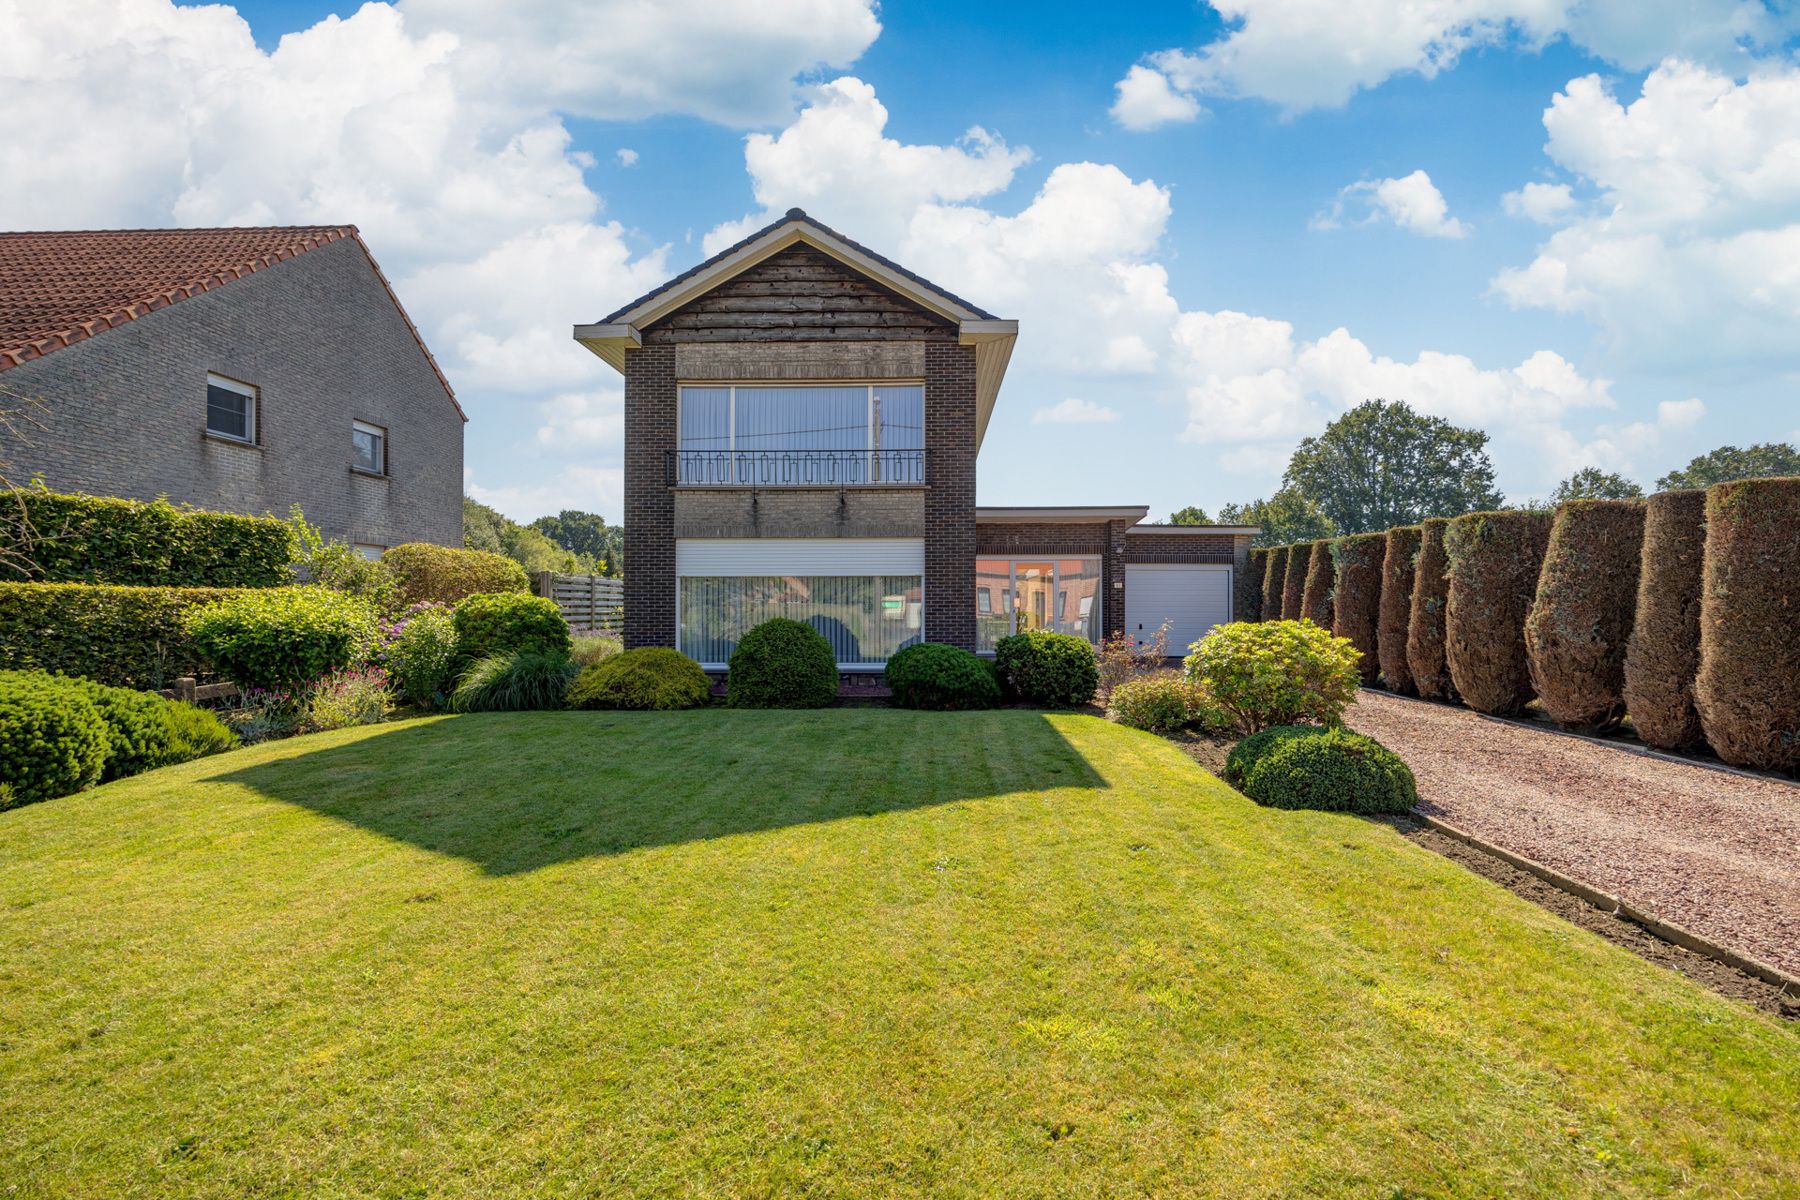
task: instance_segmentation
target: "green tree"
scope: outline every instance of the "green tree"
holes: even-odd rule
[[[1499,506],[1503,499],[1495,489],[1493,468],[1485,447],[1489,436],[1480,430],[1459,428],[1441,419],[1418,414],[1402,401],[1367,400],[1330,424],[1320,436],[1303,439],[1291,457],[1282,483],[1311,498],[1344,534],[1371,532],[1415,523],[1427,517],[1448,516]]]
[[[1717,483],[1741,479],[1780,476],[1800,476],[1800,452],[1790,443],[1761,443],[1743,449],[1730,445],[1723,446],[1691,460],[1686,467],[1664,476],[1657,481],[1658,490],[1707,487]]]
[[[1168,523],[1172,525],[1208,525],[1212,523],[1205,510],[1197,506],[1190,505],[1176,511],[1170,515]]]
[[[585,568],[601,574],[618,575],[618,562],[622,556],[622,530],[616,527],[608,527],[604,519],[597,514],[576,510],[563,510],[555,516],[540,517],[531,524],[531,528],[538,530],[559,546],[577,556]]]
[[[1550,506],[1554,507],[1566,501],[1591,499],[1610,500],[1639,498],[1644,494],[1640,486],[1621,475],[1590,466],[1580,469],[1553,490],[1550,497]]]
[[[465,547],[506,555],[519,563],[529,572],[546,570],[571,574],[583,569],[578,557],[559,546],[537,529],[519,525],[492,508],[465,496],[464,502]]]
[[[1314,502],[1293,489],[1284,487],[1265,500],[1254,500],[1244,504],[1228,503],[1220,509],[1219,524],[1260,526],[1263,531],[1253,538],[1253,546],[1274,546],[1329,537],[1337,533],[1336,527]]]

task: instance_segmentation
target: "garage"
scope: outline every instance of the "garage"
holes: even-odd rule
[[[1141,644],[1152,638],[1165,621],[1169,624],[1167,651],[1171,656],[1185,656],[1190,645],[1215,626],[1232,620],[1233,566],[1226,564],[1168,564],[1126,564],[1125,569],[1125,629]]]

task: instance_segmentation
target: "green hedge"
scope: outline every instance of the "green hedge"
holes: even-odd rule
[[[1315,542],[1292,543],[1288,548],[1288,557],[1284,570],[1282,590],[1281,620],[1298,620],[1307,614],[1303,604],[1305,584]]]
[[[1509,715],[1522,709],[1533,697],[1524,633],[1526,618],[1534,599],[1552,522],[1550,514],[1526,510],[1469,513],[1450,520],[1444,535],[1449,577],[1445,632],[1445,657],[1455,688],[1467,706],[1491,715]]]
[[[1645,517],[1644,501],[1634,500],[1575,500],[1564,503],[1555,515],[1534,601],[1526,619],[1525,633],[1531,684],[1547,714],[1565,727],[1594,733],[1612,727],[1624,714],[1623,686],[1626,649],[1635,609]]]
[[[1245,569],[1234,570],[1234,599],[1236,619],[1253,622],[1262,620],[1262,606],[1263,584],[1267,568],[1268,549],[1264,548],[1254,548],[1249,552]]]
[[[453,605],[469,595],[529,592],[529,579],[522,565],[507,557],[489,552],[448,547],[426,543],[408,543],[390,548],[380,559],[392,572],[399,592],[400,603],[404,606],[426,601]]]
[[[996,645],[995,670],[1005,690],[1030,705],[1045,707],[1077,707],[1091,702],[1098,688],[1098,668],[1093,645],[1082,637],[1043,630],[1032,630],[999,639]]]
[[[1337,539],[1324,539],[1312,543],[1304,576],[1300,616],[1327,630],[1333,627],[1334,594],[1336,585],[1334,549]]]
[[[177,508],[165,500],[143,501],[53,493],[39,489],[16,489],[0,492],[6,518],[0,521],[0,579],[170,587],[272,587],[290,583],[295,536],[287,523],[272,517],[254,517]],[[21,570],[20,559],[32,565]]]
[[[1272,621],[1284,619],[1283,595],[1290,551],[1290,547],[1284,545],[1268,548],[1262,582],[1261,621]]]
[[[1700,621],[1704,552],[1706,537],[1705,492],[1699,488],[1658,493],[1646,500],[1641,565],[1633,628],[1627,646],[1622,693],[1634,731],[1649,745],[1670,750],[1689,749],[1705,742],[1694,700],[1694,681],[1699,669]]]
[[[943,711],[986,709],[995,707],[1000,703],[1001,693],[993,668],[988,662],[961,648],[935,643],[917,643],[900,650],[889,658],[884,669],[884,679],[892,693],[893,703],[898,707]]]
[[[1333,561],[1336,582],[1332,599],[1332,630],[1336,636],[1348,639],[1361,655],[1359,670],[1363,684],[1372,685],[1379,679],[1377,619],[1382,587],[1382,565],[1386,554],[1387,536],[1384,532],[1342,536],[1333,545]]]
[[[1397,693],[1412,694],[1415,689],[1407,654],[1410,616],[1417,558],[1420,550],[1421,526],[1414,525],[1394,528],[1386,532],[1377,620],[1377,655],[1384,686]]]
[[[466,662],[494,655],[526,651],[570,655],[573,645],[566,621],[555,602],[547,598],[514,592],[468,595],[456,604],[452,615],[457,641],[457,653]]]
[[[178,676],[204,674],[204,661],[185,625],[185,614],[194,609],[247,593],[242,589],[204,588],[160,588],[62,583],[0,583],[0,662],[19,669],[35,669],[88,678],[108,685],[148,689],[167,687]]]
[[[1446,655],[1446,632],[1448,585],[1448,561],[1445,548],[1445,536],[1449,518],[1428,518],[1422,522],[1411,597],[1406,647],[1407,664],[1416,694],[1427,699],[1455,699],[1455,689],[1448,670]]]
[[[220,674],[243,688],[285,689],[302,687],[323,676],[365,663],[377,644],[378,624],[374,607],[358,597],[314,586],[239,592],[229,599],[187,613],[186,624],[196,647]]]

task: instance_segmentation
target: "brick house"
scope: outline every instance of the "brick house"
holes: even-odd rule
[[[462,545],[463,414],[448,383],[354,227],[328,227],[0,233],[0,408],[22,410],[13,435],[0,430],[0,456],[15,484],[36,477],[53,490],[146,499],[160,497],[213,510],[284,516],[295,502],[327,533],[371,553],[410,540]]]
[[[924,639],[985,653],[1015,629],[1051,628],[1096,640],[1123,631],[1149,638],[1166,620],[1173,653],[1233,614],[1235,575],[1245,569],[1253,527],[1147,525],[1145,506],[985,508],[976,505],[976,461],[1016,338],[1017,322],[998,318],[795,211],[601,320],[574,328],[574,337],[625,376],[625,639],[628,646],[676,646],[712,670],[722,669],[741,632],[774,615],[803,619],[828,636],[844,672],[875,671],[899,647]]]

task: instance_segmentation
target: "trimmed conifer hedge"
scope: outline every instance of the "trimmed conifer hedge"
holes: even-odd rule
[[[1634,730],[1648,744],[1668,751],[1698,747],[1705,739],[1692,694],[1699,664],[1701,598],[1706,537],[1705,490],[1685,489],[1654,494],[1646,502],[1641,564],[1633,627],[1627,646],[1622,696]]]
[[[1409,625],[1413,586],[1420,543],[1421,526],[1396,527],[1385,533],[1377,617],[1377,639],[1378,663],[1384,684],[1390,691],[1411,695],[1415,690],[1408,658]]]
[[[199,674],[204,663],[185,627],[185,614],[191,609],[245,594],[243,589],[207,588],[161,588],[63,583],[0,583],[0,663],[18,670],[36,669],[91,679],[107,685],[141,689],[165,688],[176,677]]]
[[[1361,655],[1359,674],[1364,685],[1375,685],[1380,675],[1377,639],[1377,617],[1381,596],[1382,565],[1387,541],[1385,533],[1365,533],[1338,538],[1331,546],[1336,583],[1333,596],[1332,628],[1336,636],[1348,638]]]
[[[1301,616],[1328,630],[1332,628],[1333,592],[1335,585],[1335,573],[1333,551],[1335,539],[1325,539],[1312,543],[1304,580],[1301,608]]]
[[[1701,617],[1700,664],[1695,684],[1695,703],[1708,741],[1723,760],[1738,766],[1789,770],[1800,766],[1800,477],[1742,480],[1714,485],[1706,491],[1706,537]]]
[[[1449,565],[1445,655],[1452,681],[1466,705],[1493,715],[1516,713],[1533,697],[1524,636],[1525,621],[1535,595],[1551,523],[1551,514],[1531,511],[1500,511],[1465,514],[1451,520],[1445,531],[1445,549]]]
[[[1263,621],[1284,619],[1283,597],[1290,547],[1284,545],[1270,548],[1267,552],[1263,584],[1262,603]]]
[[[5,520],[0,520],[0,579],[164,587],[273,587],[292,583],[293,531],[283,520],[178,508],[166,500],[146,501],[54,493],[43,489],[25,488],[0,491]]]
[[[1254,622],[1262,620],[1261,611],[1262,585],[1266,565],[1267,549],[1258,548],[1250,551],[1245,570],[1234,571],[1234,613],[1237,620]]]
[[[1446,518],[1428,518],[1421,524],[1420,545],[1416,559],[1408,626],[1406,657],[1414,688],[1419,696],[1432,699],[1455,699],[1455,689],[1448,670],[1445,651],[1448,590],[1448,563],[1445,551],[1445,532],[1450,520]]]
[[[1596,731],[1616,725],[1624,713],[1623,686],[1624,660],[1635,609],[1644,521],[1642,500],[1574,500],[1561,505],[1555,514],[1534,600],[1526,619],[1525,636],[1531,684],[1548,715],[1567,728]]]
[[[1304,615],[1303,594],[1312,548],[1315,543],[1305,542],[1291,545],[1284,578],[1283,590],[1282,617],[1286,620],[1298,620]]]

